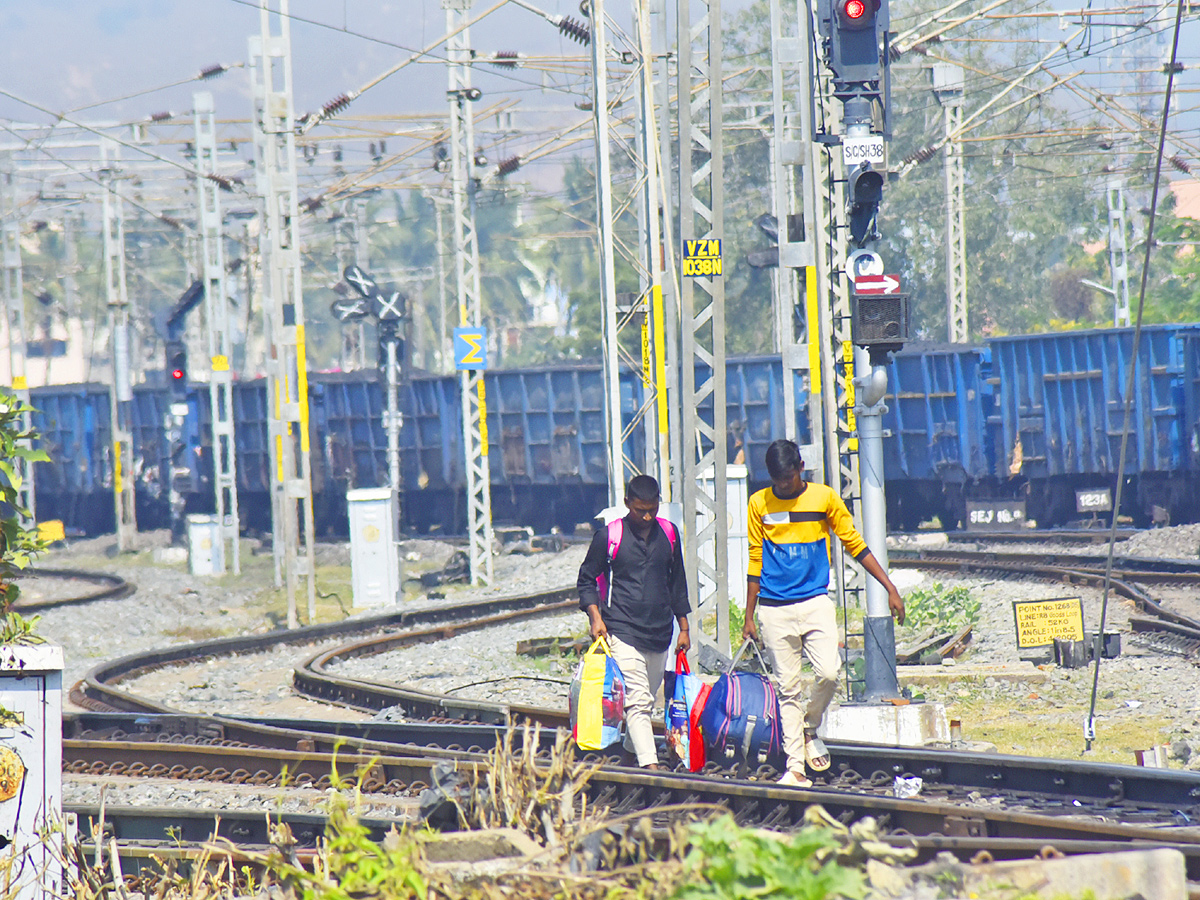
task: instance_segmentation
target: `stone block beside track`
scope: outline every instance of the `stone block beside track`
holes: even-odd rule
[[[949,885],[956,889],[950,896],[975,897],[1089,897],[1095,900],[1120,900],[1138,896],[1146,900],[1185,900],[1189,897],[1184,856],[1176,849],[1160,848],[1145,850],[966,864],[942,854],[937,860],[918,867],[899,869],[874,861],[868,863],[868,876],[877,894],[884,897],[923,896],[918,885],[928,884],[944,891]]]

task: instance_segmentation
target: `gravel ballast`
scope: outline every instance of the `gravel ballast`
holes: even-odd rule
[[[188,575],[183,563],[153,564],[152,547],[166,543],[162,534],[141,535],[146,548],[135,556],[111,557],[104,553],[113,538],[101,538],[49,554],[43,565],[112,571],[139,585],[133,597],[44,612],[38,632],[65,647],[67,687],[98,663],[144,650],[228,635],[267,632],[283,623],[281,601],[272,598],[270,555],[253,554],[249,543],[243,545],[243,575],[212,580]],[[463,697],[563,707],[574,661],[563,657],[530,659],[514,653],[518,639],[581,636],[587,628],[583,613],[571,612],[513,623],[485,632],[463,632],[450,639],[340,664],[338,670],[373,680],[402,682]],[[367,718],[365,714],[299,698],[291,689],[291,667],[319,648],[278,646],[268,653],[239,657],[233,665],[212,661],[149,673],[124,685],[187,712],[295,716],[332,719]],[[1127,639],[1125,657],[1105,661],[1101,670],[1101,736],[1106,723],[1154,718],[1168,723],[1158,742],[1171,741],[1178,760],[1200,768],[1200,668],[1176,657],[1141,655]],[[922,576],[897,569],[895,575],[903,593],[934,584],[964,585],[982,602],[974,642],[958,666],[1020,663],[1013,622],[1012,600],[1080,596],[1088,629],[1097,624],[1102,593],[1095,589],[1028,581]],[[404,603],[412,608],[452,603],[479,597],[529,593],[573,584],[587,545],[574,542],[561,551],[496,557],[494,587],[445,586],[411,595]],[[974,698],[993,696],[997,703],[1018,702],[1036,693],[1076,731],[1086,710],[1093,670],[1033,669],[1043,675],[1039,684],[991,679],[971,688]],[[1200,526],[1182,526],[1138,535],[1118,548],[1118,554],[1194,559]],[[441,567],[455,548],[431,540],[405,543],[403,553],[410,572]],[[67,777],[67,802],[94,803],[99,799],[97,780]],[[1124,630],[1131,610],[1125,600],[1110,598],[1107,630]],[[948,702],[951,715],[964,687],[950,680],[944,688],[927,688],[928,699]],[[322,545],[319,562],[345,565],[345,547]],[[188,785],[175,782],[174,789],[188,794]],[[261,794],[280,799],[268,787]]]

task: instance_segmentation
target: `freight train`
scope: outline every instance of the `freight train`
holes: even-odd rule
[[[908,531],[935,519],[945,528],[1056,526],[1081,517],[1099,523],[1111,516],[1123,430],[1125,378],[1134,340],[1131,328],[993,338],[979,345],[913,344],[893,356],[890,366],[884,445],[889,528]],[[586,522],[607,503],[604,382],[599,365],[579,364],[488,372],[487,381],[493,520],[531,526],[539,532]],[[1195,521],[1200,515],[1200,324],[1145,327],[1137,354],[1122,509],[1136,524]],[[61,519],[73,533],[98,534],[114,530],[108,390],[99,384],[44,387],[31,391],[42,444],[53,460],[35,468],[38,517]],[[346,533],[345,491],[387,483],[386,386],[375,372],[311,374],[309,388],[313,502],[318,536]],[[402,525],[409,533],[462,533],[466,520],[459,385],[455,377],[410,377],[401,388]],[[172,485],[190,512],[212,512],[208,388],[193,384],[183,431],[171,447],[164,426],[171,402],[166,389],[135,388],[132,420],[139,527],[167,526]],[[785,410],[780,358],[763,356],[728,360],[726,374],[729,457],[745,460],[751,489],[769,483],[762,458],[767,443],[785,433],[785,415],[793,415],[802,441],[808,434],[806,382],[795,375],[795,410]],[[240,520],[249,531],[270,531],[268,407],[264,380],[236,383],[234,393]],[[621,378],[621,412],[628,423],[644,399],[640,374],[630,371]],[[645,458],[642,435],[635,429],[624,449],[631,459]]]

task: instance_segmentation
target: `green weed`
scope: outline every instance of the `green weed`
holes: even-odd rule
[[[673,900],[767,900],[773,898],[792,900],[824,900],[828,898],[862,898],[867,891],[862,871],[841,865],[834,857],[840,846],[831,830],[811,824],[788,836],[771,834],[758,830],[740,828],[729,814],[710,821],[694,823],[691,827],[692,846],[684,862],[685,872],[691,877],[673,894]]]
[[[915,589],[905,597],[906,619],[903,627],[915,630],[930,626],[941,628],[957,629],[969,624],[974,625],[978,618],[982,602],[972,597],[968,589],[962,586],[947,588],[940,583],[934,583],[930,589]]]

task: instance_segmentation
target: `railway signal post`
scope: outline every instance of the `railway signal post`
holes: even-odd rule
[[[819,0],[816,18],[831,96],[841,104],[840,155],[829,160],[833,174],[828,183],[828,254],[818,254],[819,277],[828,279],[834,301],[830,335],[833,350],[841,349],[844,361],[843,394],[846,411],[846,441],[830,431],[830,412],[836,420],[837,406],[826,400],[826,452],[831,463],[828,482],[837,485],[846,473],[843,459],[851,457],[850,470],[857,469],[862,533],[871,552],[886,570],[886,505],[884,491],[882,440],[883,399],[887,390],[887,354],[902,347],[908,332],[907,295],[899,293],[899,278],[885,274],[882,260],[871,248],[880,237],[876,224],[885,182],[888,110],[888,0]],[[863,700],[874,702],[900,696],[896,667],[894,628],[884,587],[870,578],[865,583]],[[828,399],[833,385],[825,386]]]

